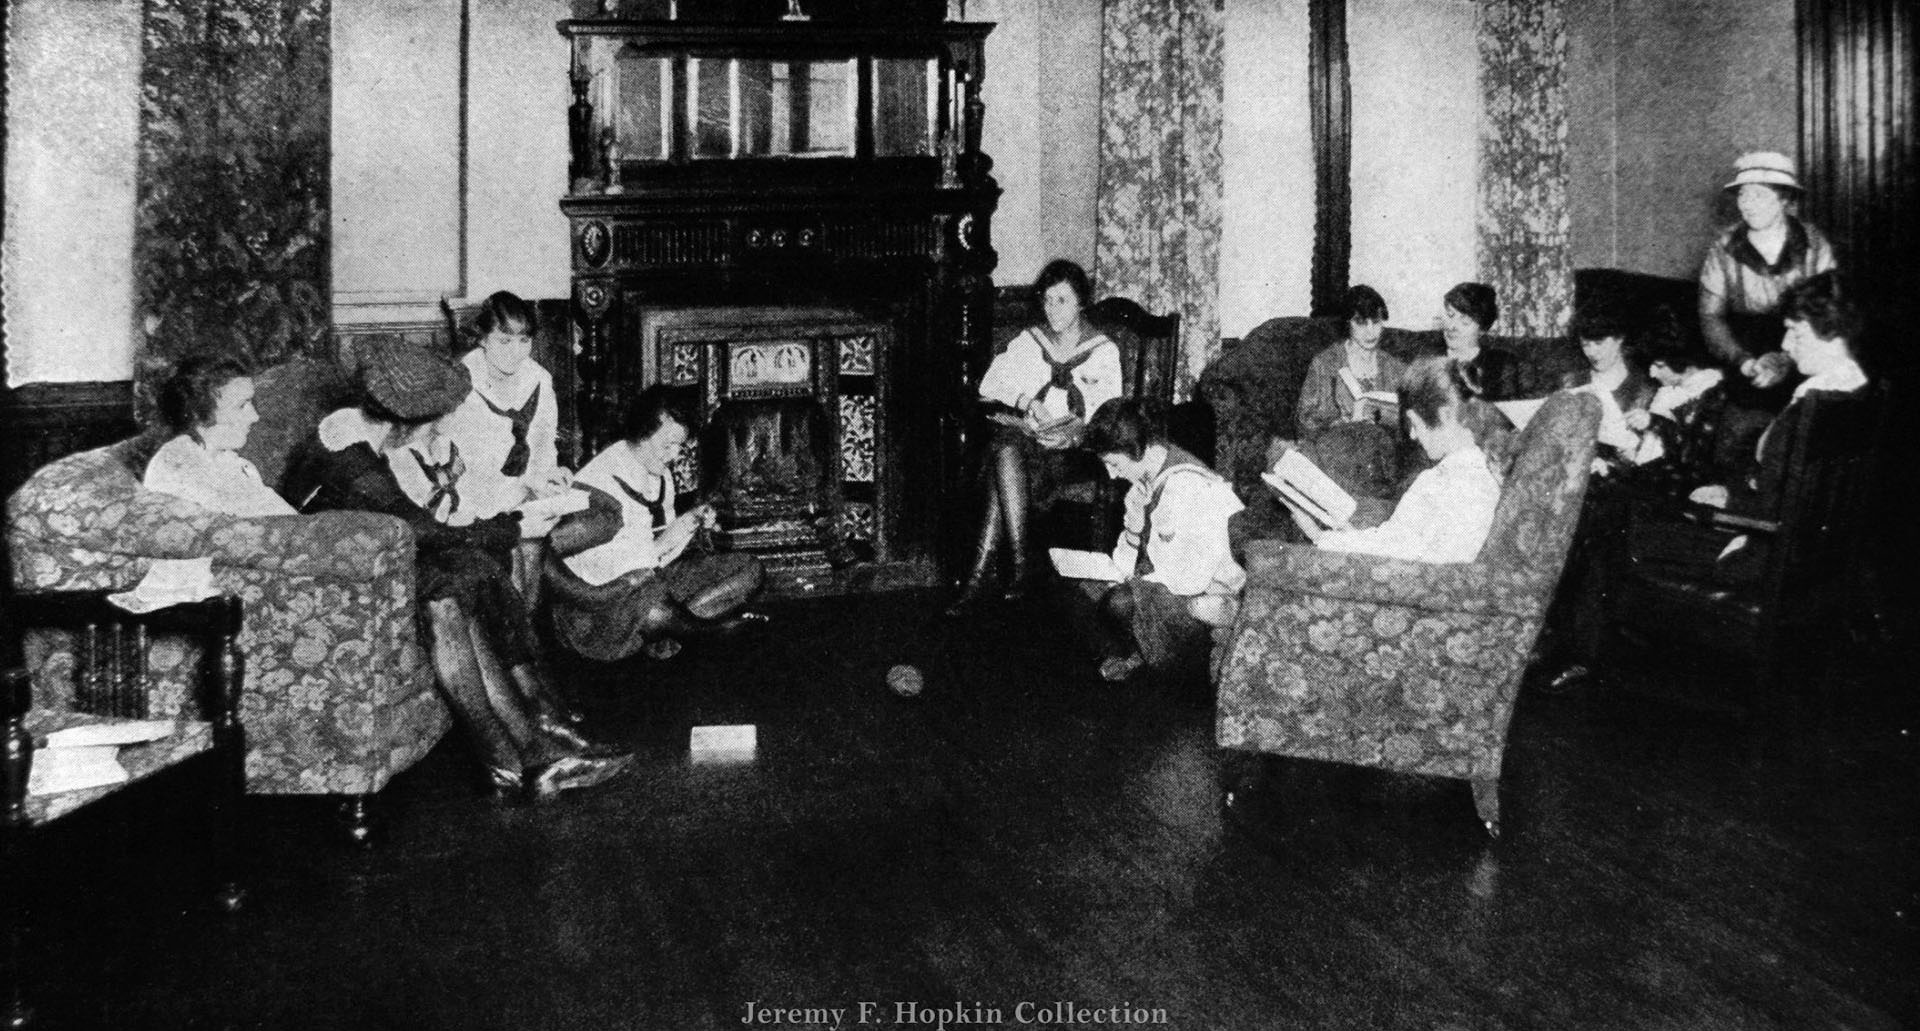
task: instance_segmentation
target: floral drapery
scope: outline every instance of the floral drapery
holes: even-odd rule
[[[330,269],[329,242],[330,0],[145,0],[138,185],[135,241],[136,304],[147,331],[142,364],[191,352],[219,351],[264,364],[324,347],[329,319]]]
[[[1223,186],[1222,138],[1224,13],[1221,0],[1108,0],[1104,3],[1101,81],[1100,174],[1097,208],[1095,276],[1104,294],[1130,297],[1155,313],[1177,312],[1182,317],[1182,356],[1176,384],[1176,395],[1185,398],[1203,367],[1219,350],[1218,292]]]
[[[1564,331],[1571,314],[1572,276],[1569,230],[1567,147],[1567,41],[1561,0],[1482,0],[1478,24],[1483,105],[1477,251],[1481,277],[1497,289],[1502,313],[1500,332],[1514,335],[1555,335]]]

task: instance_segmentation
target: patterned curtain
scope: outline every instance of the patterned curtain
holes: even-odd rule
[[[1497,289],[1502,313],[1500,332],[1512,335],[1556,335],[1564,331],[1571,314],[1572,280],[1568,200],[1566,35],[1561,0],[1481,0],[1479,42],[1484,111],[1480,177],[1477,249],[1481,278]]]
[[[1104,8],[1101,81],[1100,180],[1097,204],[1095,277],[1105,294],[1130,297],[1154,313],[1179,313],[1183,353],[1176,381],[1176,397],[1185,399],[1199,373],[1219,349],[1218,292],[1223,175],[1222,140],[1224,11],[1221,0],[1106,0]]]
[[[134,248],[137,309],[146,327],[142,365],[192,352],[217,351],[265,365],[325,346],[329,318],[330,272],[329,240],[330,0],[145,0],[138,194]]]

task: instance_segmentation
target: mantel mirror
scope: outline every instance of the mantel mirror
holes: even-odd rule
[[[940,43],[926,40],[888,46],[820,44],[817,39],[793,46],[759,39],[748,45],[730,45],[672,28],[650,30],[637,26],[629,30],[569,33],[573,34],[576,148],[591,151],[595,178],[605,177],[611,160],[619,180],[653,164],[763,159],[938,157],[945,133],[962,121],[958,73]]]

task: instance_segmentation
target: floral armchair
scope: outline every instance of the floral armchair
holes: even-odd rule
[[[1250,545],[1247,582],[1239,617],[1215,653],[1218,681],[1217,740],[1222,746],[1468,780],[1488,832],[1498,835],[1498,784],[1508,727],[1521,679],[1566,559],[1586,489],[1600,412],[1597,398],[1563,391],[1543,406],[1521,435],[1488,540],[1476,562],[1432,565],[1260,540]]]
[[[450,716],[433,688],[431,669],[416,635],[411,532],[398,519],[364,512],[245,519],[223,515],[142,488],[136,475],[150,444],[139,438],[65,457],[37,471],[8,502],[8,543],[16,607],[32,606],[34,592],[130,588],[156,559],[212,556],[217,587],[242,601],[244,616],[237,640],[248,670],[239,715],[247,736],[246,786],[252,794],[356,794],[357,819],[365,819],[364,799],[423,756],[450,726]],[[62,631],[38,631],[23,643],[42,707],[73,708],[77,660],[73,639]],[[189,641],[153,648],[147,704],[150,716],[196,715],[190,683],[198,657]]]

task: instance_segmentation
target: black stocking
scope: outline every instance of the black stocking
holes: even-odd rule
[[[1018,446],[996,447],[993,458],[995,490],[1000,503],[1012,569],[1012,580],[1016,589],[1023,585],[1027,575],[1027,536],[1029,502],[1025,455]]]
[[[473,747],[490,770],[517,775],[522,766],[521,754],[516,744],[494,714],[481,668],[472,648],[471,621],[452,599],[429,601],[430,651],[439,687]]]

